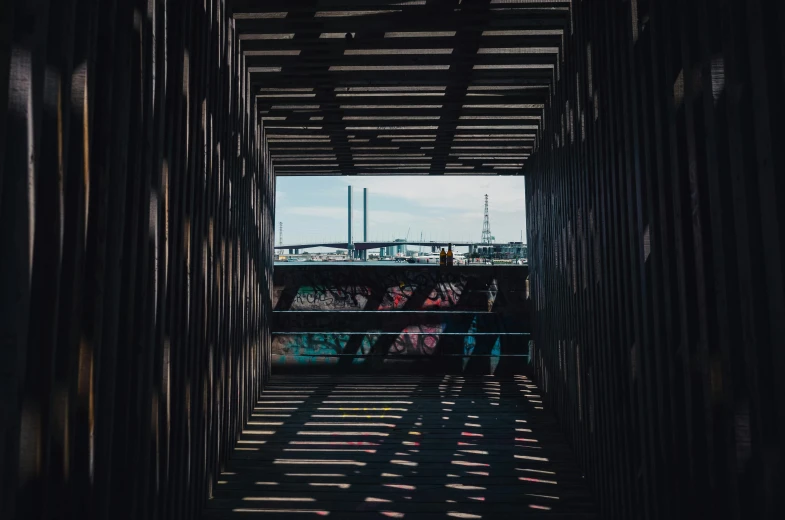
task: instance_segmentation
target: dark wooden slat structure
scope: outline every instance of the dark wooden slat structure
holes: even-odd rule
[[[628,519],[771,519],[785,517],[785,173],[781,120],[785,120],[785,1],[765,0],[4,0],[0,13],[0,517],[12,519],[86,518],[183,519],[201,517],[206,500],[215,495],[207,516],[252,516],[232,508],[309,510],[304,516],[422,518],[589,518]],[[525,174],[529,256],[526,314],[481,315],[483,298],[466,301],[482,326],[532,334],[533,364],[520,367],[529,379],[498,379],[499,394],[488,388],[493,379],[356,378],[282,378],[269,387],[273,321],[296,294],[274,289],[272,245],[276,175]],[[331,471],[347,481],[309,481],[279,463],[291,442],[305,436],[323,450],[358,433],[344,424],[327,436],[299,435],[329,396],[387,399],[385,380],[407,405],[398,418],[377,418],[395,441],[411,425],[429,430],[427,449],[383,443],[361,452],[331,452],[330,459],[363,462]],[[515,464],[519,442],[509,439],[521,412],[553,463],[565,501],[550,505],[550,472],[520,480]],[[440,428],[446,412],[495,418],[472,453],[453,450],[458,429]],[[350,335],[368,331],[348,316],[288,315],[276,332],[321,333],[337,325]],[[454,460],[486,457],[501,473],[448,477]],[[393,319],[369,318],[381,333],[392,334],[406,319],[430,326],[417,307],[428,295]],[[348,286],[368,281],[364,273],[325,269],[325,277]],[[407,475],[400,487],[380,487],[370,472]],[[542,400],[515,393],[530,380],[541,388]],[[276,495],[262,494],[252,482],[276,482]],[[342,417],[334,422],[362,424],[367,417]],[[226,474],[228,457],[244,478]],[[460,407],[438,408],[444,394]],[[476,489],[446,486],[454,479]],[[384,343],[371,354],[384,358]]]
[[[785,510],[785,413],[785,286],[783,282],[784,150],[776,129],[785,116],[782,31],[785,3],[754,0],[666,2],[634,1],[574,2],[561,77],[551,94],[532,154],[525,166],[536,373],[546,402],[554,407],[609,518],[779,518]]]
[[[274,376],[259,400],[205,511],[204,519],[257,518],[310,518],[324,516],[352,519],[381,518],[477,518],[496,520],[508,517],[578,519],[598,518],[588,487],[552,416],[543,409],[537,388],[525,375],[512,378],[447,376],[439,377],[397,376]]]
[[[531,150],[547,96],[558,70],[570,1],[560,0],[515,2],[439,0],[408,2],[262,2],[234,0],[231,5],[261,119],[266,122],[275,170],[277,175],[366,174],[518,174]]]
[[[257,119],[237,35],[223,1],[8,0],[1,6],[0,79],[0,244],[0,517],[5,519],[78,518],[191,518],[199,514],[268,374],[274,178],[261,122]]]

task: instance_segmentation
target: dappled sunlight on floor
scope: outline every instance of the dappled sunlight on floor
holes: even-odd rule
[[[227,470],[219,478],[204,519],[258,517],[268,519],[294,519],[326,516],[340,520],[384,518],[420,519],[453,518],[476,519],[542,518],[575,519],[594,518],[592,501],[582,475],[531,381],[522,375],[509,378],[482,377],[358,376],[274,377],[261,397],[243,433]]]

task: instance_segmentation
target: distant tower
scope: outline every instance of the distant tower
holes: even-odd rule
[[[348,221],[347,244],[347,254],[349,258],[353,258],[353,250],[352,227],[352,219],[353,215],[352,200],[352,187],[351,184],[348,188]]]
[[[489,209],[488,196],[486,193],[485,197],[484,218],[482,234],[481,243],[484,245],[491,245],[493,242],[493,237],[491,233],[489,221]]]
[[[367,242],[368,238],[368,189],[363,187],[363,241]],[[362,256],[363,260],[367,260],[367,250],[362,250]]]
[[[282,222],[279,222],[279,246],[282,246],[283,244],[283,226]]]

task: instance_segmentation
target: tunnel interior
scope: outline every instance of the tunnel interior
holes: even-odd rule
[[[5,0],[0,5],[0,486],[2,518],[430,518],[780,518],[785,511],[785,303],[785,153],[779,124],[785,117],[785,2],[761,0]],[[484,333],[507,339],[467,352],[448,335],[467,325],[457,313],[443,330],[435,373],[368,374],[349,370],[361,352],[369,366],[388,357],[394,341],[350,342],[367,325],[328,314],[310,321],[278,312],[291,311],[293,275],[274,268],[275,177],[289,175],[397,175],[436,175],[447,184],[458,175],[525,175],[529,266],[481,317]],[[347,337],[332,374],[271,374],[281,335],[340,323]],[[378,336],[433,319],[420,314],[431,292],[411,290],[411,304],[371,318]],[[380,310],[384,291],[369,291],[356,311]],[[351,273],[334,270],[319,275],[352,286]],[[451,285],[472,277],[457,265]],[[509,355],[500,374],[488,359]],[[440,308],[477,315],[483,308]]]

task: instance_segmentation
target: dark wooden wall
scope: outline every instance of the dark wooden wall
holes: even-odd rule
[[[245,65],[223,0],[6,0],[0,3],[0,490],[1,518],[190,518],[200,510],[260,390],[269,368],[271,290],[274,184],[262,129],[256,126]]]
[[[783,279],[785,236],[785,150],[781,123],[785,118],[785,2],[758,0],[576,0],[565,53],[534,153],[526,167],[530,258],[537,376],[548,404],[560,417],[595,488],[607,519],[781,518],[784,513],[785,365],[785,290]]]

